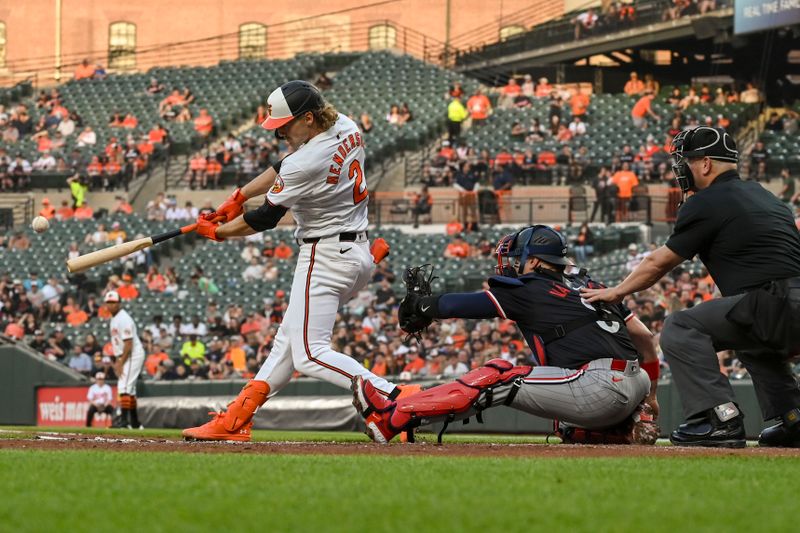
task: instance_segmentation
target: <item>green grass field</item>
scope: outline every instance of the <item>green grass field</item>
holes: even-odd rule
[[[103,451],[100,446],[95,450],[44,451],[15,449],[0,449],[0,531],[457,531],[796,531],[797,524],[793,510],[800,476],[800,460],[792,457],[746,457],[725,455],[701,458],[533,458],[435,457],[435,450],[423,456],[245,455],[234,453],[131,453]],[[332,433],[256,432],[258,441],[365,441],[364,435]],[[143,432],[149,437],[170,438],[178,433],[166,429]],[[475,441],[475,437],[457,437],[461,441]],[[530,442],[525,436],[508,440]]]

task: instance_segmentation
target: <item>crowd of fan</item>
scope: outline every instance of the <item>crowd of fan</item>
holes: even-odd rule
[[[130,256],[120,266],[123,275],[112,275],[99,286],[83,277],[41,279],[34,271],[23,279],[13,279],[7,274],[0,276],[0,324],[5,335],[26,340],[33,349],[90,377],[100,370],[114,380],[113,355],[110,344],[100,344],[110,315],[102,302],[102,293],[116,289],[124,301],[124,307],[134,308],[145,291],[179,299],[191,293],[203,293],[209,300],[202,314],[191,316],[155,316],[137,327],[147,355],[143,379],[162,380],[252,378],[268,355],[288,304],[288,295],[280,289],[249,312],[237,303],[221,305],[216,284],[198,266],[188,279],[181,279],[174,268],[155,265],[144,251],[142,257]],[[398,274],[387,260],[376,268],[373,281],[339,312],[331,339],[334,348],[355,358],[378,375],[397,376],[401,379],[455,377],[497,356],[518,363],[527,363],[530,352],[512,322],[501,320],[447,320],[436,323],[424,333],[421,342],[409,341],[396,324],[396,310],[401,296],[391,287]],[[651,289],[627,300],[627,305],[658,336],[666,315],[714,297],[714,281],[706,274],[695,276],[679,268]],[[268,234],[264,239],[242,240],[240,252],[241,278],[255,283],[277,279],[280,269],[293,269],[294,248],[284,241],[275,242]],[[487,278],[491,273],[493,246],[487,239],[471,247],[457,236],[442,252],[443,257],[486,258]],[[85,236],[85,242],[93,246],[127,238],[124,228],[117,221],[108,229],[102,223]],[[746,374],[732,354],[720,354],[721,368],[735,378]],[[593,242],[590,234],[576,239],[572,250],[581,261]],[[66,332],[83,326],[95,318],[97,326],[72,342]],[[629,271],[646,255],[633,247],[625,265]],[[0,254],[12,254],[19,249],[0,238]],[[70,254],[78,253],[79,243],[72,243]]]

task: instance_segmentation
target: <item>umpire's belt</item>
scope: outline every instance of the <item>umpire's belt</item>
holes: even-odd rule
[[[622,372],[627,375],[633,375],[639,372],[640,368],[639,360],[631,360],[619,359],[611,358],[595,359],[582,366],[580,370],[607,369]]]
[[[368,231],[362,232],[346,232],[336,235],[325,237],[319,237],[298,239],[296,240],[298,245],[306,244],[321,243],[348,242],[357,242],[366,241],[368,238]]]

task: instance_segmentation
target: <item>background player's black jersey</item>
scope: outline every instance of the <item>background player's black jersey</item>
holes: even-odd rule
[[[621,305],[609,306],[609,311],[621,322],[591,322],[544,346],[539,336],[560,325],[565,325],[581,317],[598,316],[594,307],[581,299],[579,290],[585,283],[584,278],[563,278],[545,273],[531,273],[517,278],[496,276],[489,279],[491,295],[496,299],[501,315],[516,322],[518,327],[540,364],[565,368],[577,368],[592,360],[611,357],[621,359],[637,359],[637,352],[623,322],[633,315]],[[590,287],[601,287],[597,283],[589,282]]]

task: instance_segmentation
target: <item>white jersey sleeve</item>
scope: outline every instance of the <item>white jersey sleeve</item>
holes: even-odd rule
[[[287,158],[281,164],[280,174],[276,178],[273,186],[267,195],[267,201],[273,205],[291,208],[296,204],[299,199],[310,193],[313,185],[313,181],[307,177],[304,171]]]

